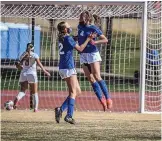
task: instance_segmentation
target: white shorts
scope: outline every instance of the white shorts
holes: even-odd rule
[[[102,61],[101,57],[99,52],[96,52],[92,53],[81,53],[80,56],[80,63],[82,64],[86,63],[90,64],[95,62],[99,62]]]
[[[76,75],[77,73],[75,68],[73,69],[59,69],[59,73],[62,79],[68,78],[69,77],[73,75]]]
[[[21,73],[20,75],[19,82],[23,82],[28,81],[28,83],[37,83],[38,81],[38,79],[37,74],[31,74]]]

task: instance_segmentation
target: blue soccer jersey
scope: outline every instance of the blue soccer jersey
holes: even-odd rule
[[[97,32],[97,36],[99,36],[103,34],[101,30],[96,26],[92,25],[86,26],[82,26],[78,25],[78,41],[79,45],[83,44],[86,40],[87,38],[90,34],[95,32],[96,34]],[[90,43],[88,43],[86,47],[82,52],[83,53],[89,53],[98,52],[98,48],[94,45],[93,45]],[[94,40],[96,40],[95,38]]]
[[[76,45],[76,43],[72,37],[70,36],[65,36],[64,39],[63,43],[59,42],[59,50],[60,58],[59,65],[59,69],[71,69],[75,68],[73,54],[73,50]]]
[[[159,53],[157,50],[150,50],[150,51],[146,53],[146,58],[148,59],[149,63],[149,64],[154,65],[159,65],[160,64]]]

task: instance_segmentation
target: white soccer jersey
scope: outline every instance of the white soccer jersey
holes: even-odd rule
[[[37,63],[36,63],[35,59],[39,58],[39,57],[36,53],[32,52],[31,51],[29,59],[24,60],[23,62],[23,66],[22,73],[31,74],[36,74],[37,73],[36,66]]]

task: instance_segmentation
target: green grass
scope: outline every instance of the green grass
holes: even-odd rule
[[[64,90],[62,91],[68,90],[67,86],[65,82],[66,81],[39,81],[39,90],[50,90],[48,91],[54,90],[59,91]],[[111,84],[109,85],[108,86],[109,90],[113,92],[113,91],[117,92],[121,91],[119,92],[130,92],[139,91],[139,87],[137,85],[131,84],[117,84],[115,85]],[[1,86],[2,90],[17,90],[21,87],[19,87],[19,83],[18,80],[10,79],[12,80],[6,79],[8,80],[2,79],[1,82]],[[87,81],[79,81],[80,85],[82,91],[90,91],[92,87],[91,86],[89,82]]]
[[[132,34],[128,34],[124,32],[113,32],[112,35],[112,44],[111,42],[112,50],[112,73],[117,74],[125,75],[129,76],[133,76],[135,71],[135,70],[139,70],[140,66],[140,39],[139,41],[140,37]]]
[[[129,34],[125,32],[113,32],[112,35],[112,44],[111,42],[112,48],[118,49],[122,49],[127,50],[132,49],[136,50],[134,49],[139,49],[141,45],[140,44],[140,37],[136,35],[132,34]]]
[[[117,74],[119,74],[127,76],[134,76],[134,73],[135,71],[140,69],[140,50],[122,50],[122,49],[115,52],[114,52],[112,56],[113,56],[112,59],[113,60],[112,63],[112,73]]]

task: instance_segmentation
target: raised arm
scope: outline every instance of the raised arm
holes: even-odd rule
[[[96,37],[100,37],[96,40],[92,40],[91,41],[92,44],[98,44],[107,43],[108,41],[108,40],[103,33],[97,26],[93,25],[90,26],[92,27],[90,27],[92,31],[96,32],[96,35],[98,35],[94,38],[96,39]]]
[[[50,77],[51,76],[49,72],[45,70],[45,69],[39,59],[40,58],[36,58],[36,61],[38,65],[43,71],[46,75]]]

